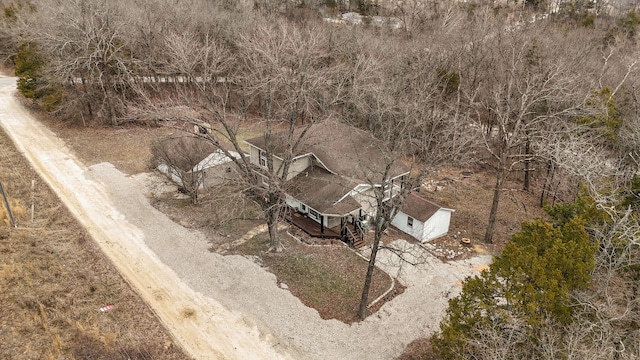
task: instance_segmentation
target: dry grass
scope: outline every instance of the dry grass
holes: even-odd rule
[[[444,206],[456,209],[452,215],[449,235],[436,240],[433,244],[443,248],[460,249],[465,248],[459,243],[462,237],[471,239],[473,246],[468,250],[462,252],[471,255],[489,253],[493,254],[498,253],[509,240],[512,234],[520,230],[521,223],[536,218],[547,218],[546,212],[538,206],[537,194],[521,191],[522,185],[515,176],[506,184],[506,188],[501,195],[493,244],[487,244],[483,242],[484,235],[488,220],[495,180],[492,176],[491,172],[479,169],[475,171],[464,171],[460,169],[445,169],[435,174],[425,182],[431,181],[438,186],[438,190],[432,187],[432,191],[422,190],[423,194]]]
[[[222,245],[241,237],[250,229],[263,223],[259,207],[253,202],[242,196],[238,196],[238,190],[230,186],[219,185],[214,189],[204,189],[200,191],[197,205],[192,204],[190,200],[184,196],[177,197],[170,193],[157,196],[151,199],[152,205],[161,211],[174,221],[185,227],[197,229],[206,235],[213,251],[217,250]]]
[[[312,246],[301,243],[283,232],[281,237],[286,250],[278,253],[268,252],[269,242],[268,234],[261,234],[251,239],[247,242],[231,250],[232,253],[257,256],[263,265],[276,275],[279,283],[286,287],[306,305],[317,310],[323,319],[336,319],[349,324],[357,320],[357,312],[367,267],[366,261],[344,246],[338,244],[322,246]],[[369,297],[370,302],[385,293],[393,284],[389,276],[376,268],[373,279]],[[389,300],[401,292],[402,288],[398,288],[385,300]]]
[[[283,282],[287,283],[292,293],[300,298],[305,304],[318,310],[323,318],[334,318],[349,323],[356,320],[357,307],[366,269],[366,262],[345,248],[325,249],[292,246],[282,254],[261,254],[266,266]],[[101,127],[80,127],[61,122],[45,116],[47,125],[62,138],[87,165],[107,161],[112,163],[121,171],[132,174],[149,170],[151,141],[172,131],[165,128],[150,128],[131,126],[117,128]],[[253,203],[218,188],[205,190],[200,193],[198,205],[192,205],[188,199],[174,197],[172,193],[152,200],[153,204],[175,221],[186,227],[198,229],[207,235],[213,250],[244,235],[248,230],[261,223],[258,207]],[[381,272],[376,272],[370,296],[371,301],[388,289],[391,283],[387,275]],[[253,121],[241,129],[237,136],[241,141],[261,134],[261,123]],[[399,286],[392,296],[403,291]],[[318,284],[314,279],[325,279]]]
[[[509,241],[511,234],[519,230],[522,222],[547,215],[537,206],[537,194],[522,192],[519,178],[512,178],[502,195],[493,244],[484,244],[482,241],[488,218],[494,180],[490,172],[482,169],[445,169],[430,177],[439,188],[428,191],[423,188],[423,194],[447,207],[455,208],[449,234],[431,243],[442,252],[431,252],[442,260],[447,261],[486,253],[495,254]],[[87,164],[109,161],[122,171],[130,174],[148,170],[150,155],[150,144],[155,138],[168,134],[169,129],[128,126],[118,128],[98,127],[75,127],[48,119],[49,126],[65,140]],[[202,230],[210,238],[212,249],[240,237],[248,230],[260,223],[257,209],[249,202],[239,203],[237,198],[232,201],[221,199],[214,193],[204,192],[200,197],[200,205],[194,206],[187,200],[176,199],[171,196],[154,199],[154,206],[166,213],[175,221],[185,226]],[[288,277],[301,268],[314,268],[319,273],[325,271],[316,264],[337,264],[339,257],[331,255],[317,263],[318,255],[310,249],[292,251],[288,248],[289,255],[261,254],[264,264],[306,304],[319,310],[324,318],[337,318],[346,322],[353,321],[354,308],[338,309],[331,306],[341,303],[330,298],[323,299],[317,295],[324,284],[309,285],[302,281],[296,286],[296,280]],[[256,121],[249,121],[239,134],[240,141],[259,135],[261,124]],[[233,208],[247,208],[248,212],[225,218],[218,216],[231,207],[227,204],[233,204]],[[351,287],[355,289],[361,286],[363,275],[355,272],[346,272],[353,280]],[[418,357],[426,343],[422,342],[410,351]],[[471,238],[472,246],[467,248],[459,243],[462,237]],[[247,254],[263,249],[236,249]],[[333,253],[324,249],[320,253],[329,254]],[[226,203],[222,208],[219,203]]]
[[[122,172],[132,174],[149,171],[152,163],[151,145],[153,141],[171,134],[174,130],[161,127],[149,127],[134,125],[125,125],[117,127],[111,127],[94,124],[87,126],[80,126],[71,124],[52,117],[47,114],[34,110],[41,121],[45,124],[62,139],[86,165],[90,165],[103,162],[109,162]]]
[[[24,206],[17,200],[9,197],[9,206],[12,214],[14,218],[24,218],[26,215],[26,210]],[[11,220],[7,209],[4,202],[0,202],[0,227],[3,223],[6,227],[11,225]]]
[[[12,199],[12,208],[19,228],[10,228],[2,223],[0,229],[0,335],[2,342],[0,349],[1,359],[187,359],[186,355],[174,345],[169,335],[152,312],[121,277],[72,217],[20,156],[4,134],[0,132],[0,167],[5,188]],[[113,310],[106,312],[98,311],[104,305],[114,305]],[[35,211],[33,222],[30,215],[32,198]],[[35,187],[30,186],[35,179]]]

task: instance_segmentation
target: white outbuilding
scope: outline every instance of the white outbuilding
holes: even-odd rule
[[[224,152],[218,149],[208,155],[193,165],[183,161],[181,162],[175,161],[173,167],[163,162],[156,167],[160,172],[164,174],[177,184],[182,186],[182,176],[197,176],[199,180],[199,188],[209,187],[218,184],[224,180],[236,177],[235,165],[232,162],[233,160],[227,156]],[[240,154],[234,151],[227,152],[235,158],[240,158]],[[187,159],[190,160],[197,159],[197,157]],[[183,169],[178,166],[183,164]]]
[[[392,221],[392,225],[423,243],[446,235],[449,230],[451,215],[455,210],[443,207],[425,198],[417,193],[411,193],[407,198],[402,208],[397,214]]]

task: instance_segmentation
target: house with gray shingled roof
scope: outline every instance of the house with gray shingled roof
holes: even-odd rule
[[[377,207],[373,187],[383,185],[376,182],[376,178],[385,171],[385,161],[380,161],[381,157],[390,155],[381,147],[385,145],[368,132],[336,121],[326,121],[312,124],[302,138],[302,142],[295,154],[287,154],[286,138],[278,141],[278,137],[287,136],[285,132],[272,134],[269,139],[261,136],[246,140],[250,148],[250,159],[252,163],[267,172],[266,143],[270,144],[273,157],[273,169],[280,172],[285,156],[292,159],[286,179],[286,202],[292,211],[292,217],[306,218],[306,226],[300,221],[291,221],[313,236],[343,238],[351,228],[356,233],[366,227],[367,220],[374,216]],[[391,168],[387,177],[391,183],[389,198],[395,195],[409,175],[410,168],[399,158]],[[298,138],[300,133],[294,133],[294,138]]]

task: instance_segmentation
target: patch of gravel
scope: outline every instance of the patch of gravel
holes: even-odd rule
[[[446,308],[448,299],[458,294],[460,290],[459,283],[462,279],[477,272],[476,268],[491,261],[489,256],[481,256],[462,261],[443,263],[420,247],[399,240],[392,244],[410,251],[416,266],[403,265],[390,251],[382,250],[379,255],[379,264],[386,271],[397,276],[406,288],[403,293],[384,305],[378,312],[359,323],[348,325],[336,320],[322,320],[315,310],[305,306],[287,290],[278,286],[275,276],[244,256],[225,256],[210,252],[207,240],[202,234],[179,226],[149,204],[144,194],[158,190],[147,175],[126,176],[106,162],[89,167],[89,174],[93,180],[101,183],[116,206],[130,223],[140,229],[149,248],[195,290],[214,299],[233,311],[241,313],[248,325],[257,326],[261,333],[274,335],[282,349],[297,358],[320,359],[389,359],[399,356],[412,340],[430,335],[436,330]]]
[[[158,197],[165,196],[165,194],[171,194],[175,198],[186,199],[190,197],[188,195],[180,193],[176,184],[172,182],[164,175],[157,172],[149,172],[147,173],[142,173],[133,175],[133,178],[141,184],[145,190],[144,193],[147,197]]]

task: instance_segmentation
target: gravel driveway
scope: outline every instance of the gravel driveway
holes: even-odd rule
[[[207,241],[201,234],[181,227],[151,206],[145,194],[150,191],[144,186],[150,181],[147,173],[128,177],[106,162],[85,168],[55,135],[34,120],[15,100],[15,78],[0,78],[0,123],[36,169],[88,231],[125,278],[157,314],[187,352],[200,359],[392,359],[401,354],[408,343],[417,338],[430,335],[436,330],[446,308],[447,300],[459,293],[459,283],[464,277],[477,273],[476,269],[490,261],[490,256],[482,256],[463,261],[444,263],[420,249],[413,249],[419,265],[398,267],[399,263],[390,252],[381,251],[380,263],[387,272],[399,275],[400,281],[407,286],[405,292],[386,304],[375,314],[360,323],[347,325],[336,320],[322,320],[316,311],[305,306],[288,291],[278,287],[275,277],[248,259],[240,256],[225,256],[208,251]]]

